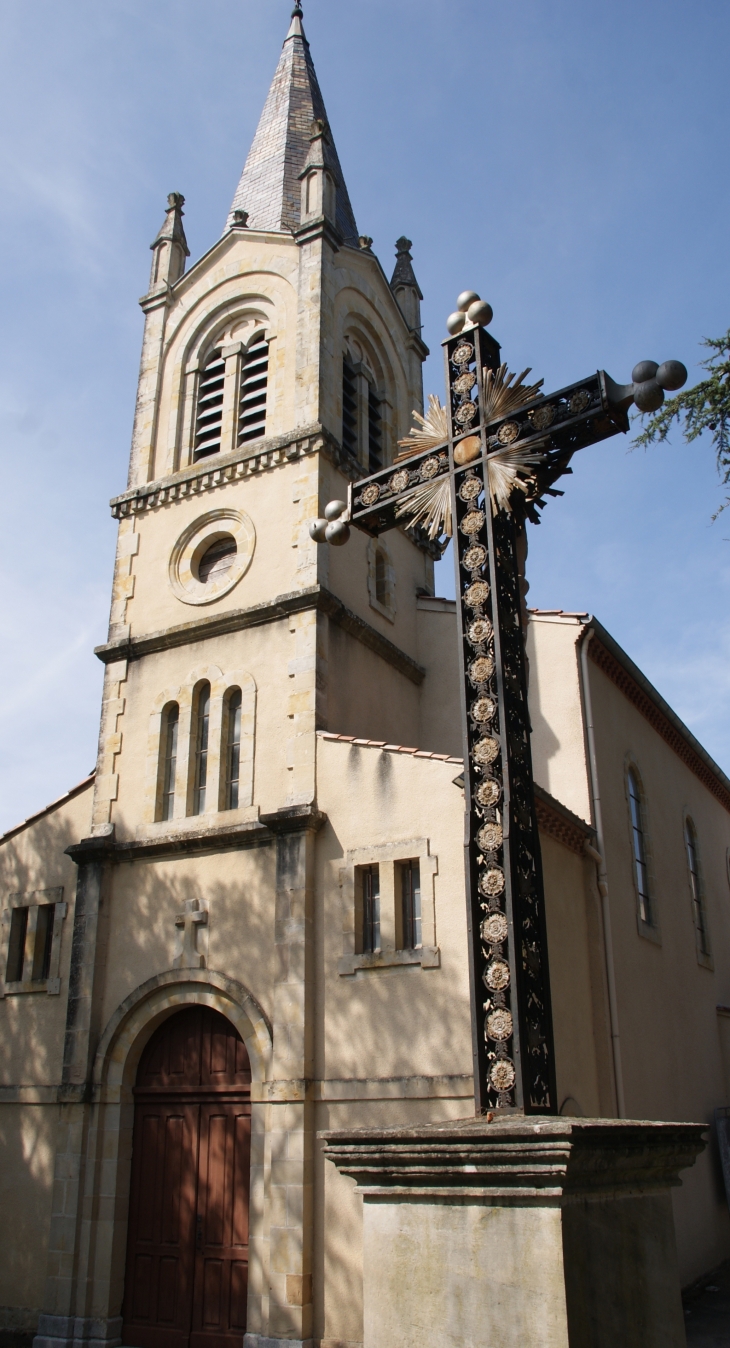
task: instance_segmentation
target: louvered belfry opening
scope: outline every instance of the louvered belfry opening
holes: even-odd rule
[[[368,404],[369,424],[369,473],[376,473],[383,465],[383,459],[381,403],[373,388],[369,386]]]
[[[342,391],[343,401],[342,424],[342,447],[356,457],[358,452],[357,417],[357,377],[347,354],[343,358],[343,370]]]
[[[196,416],[194,457],[196,461],[204,457],[220,452],[221,442],[223,398],[225,367],[221,349],[216,349],[209,356],[201,375]]]
[[[241,445],[264,436],[265,432],[269,354],[269,344],[263,333],[255,335],[250,345],[244,353],[241,375],[237,443]]]

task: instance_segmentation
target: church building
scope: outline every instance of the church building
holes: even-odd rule
[[[110,505],[119,527],[107,641],[95,651],[105,670],[96,770],[66,795],[0,838],[0,1229],[0,1344],[56,1348],[234,1348],[354,1348],[362,1343],[362,1206],[353,1184],[321,1156],[321,1130],[465,1118],[474,1108],[464,873],[463,761],[455,603],[434,595],[436,544],[402,527],[373,538],[355,529],[345,548],[317,544],[308,526],[358,478],[391,464],[423,403],[421,298],[407,237],[399,238],[391,279],[357,225],[297,6],[222,236],[189,266],[181,196],[173,192],[153,248],[128,483]],[[730,1255],[730,1220],[713,1133],[714,1110],[730,1104],[730,781],[600,623],[587,613],[531,611],[528,626],[532,747],[545,881],[559,1107],[568,1116],[706,1121],[709,1145],[673,1196],[681,1279],[685,1285]]]

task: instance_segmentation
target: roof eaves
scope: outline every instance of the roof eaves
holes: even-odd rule
[[[55,810],[90,786],[97,774],[93,770],[88,776],[51,803],[29,816],[20,823],[0,835],[0,843],[6,842],[29,826]]]
[[[727,795],[726,808],[730,809],[730,780],[708,752],[623,649],[597,619],[592,618],[588,625],[594,632],[599,641],[630,677],[681,737],[692,751],[701,761]]]

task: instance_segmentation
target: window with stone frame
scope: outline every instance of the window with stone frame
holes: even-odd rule
[[[654,895],[653,873],[648,824],[647,802],[640,772],[635,762],[629,761],[626,765],[626,775],[625,780],[627,800],[630,843],[632,858],[632,869],[637,905],[637,925],[639,934],[660,944],[658,916]]]
[[[370,606],[392,623],[396,620],[396,575],[391,552],[385,539],[381,537],[369,540],[366,553],[368,566],[367,583]]]
[[[173,701],[162,712],[162,731],[160,739],[159,786],[159,806],[155,817],[161,821],[173,820],[174,813],[176,778],[178,750],[179,718],[179,704]]]
[[[378,386],[378,380],[366,361],[346,348],[343,354],[342,369],[342,444],[344,449],[360,462],[368,473],[374,473],[386,465],[386,400]]]
[[[337,966],[340,976],[350,976],[366,970],[401,965],[419,965],[426,970],[440,967],[440,951],[436,941],[435,897],[434,884],[438,869],[438,858],[431,855],[429,839],[414,839],[405,842],[384,844],[348,851],[345,867],[341,870],[343,953]]]
[[[357,375],[350,357],[347,352],[343,356],[342,391],[342,447],[355,458],[359,458],[359,411],[358,404],[359,396]]]
[[[3,938],[0,959],[0,996],[30,992],[44,992],[56,996],[60,991],[59,973],[62,925],[67,910],[62,887],[47,889],[9,895],[2,913]]]
[[[211,690],[210,683],[204,682],[197,691],[195,702],[195,714],[193,720],[194,741],[193,768],[193,796],[191,813],[196,816],[204,814],[206,810],[208,783],[209,733],[210,726]]]
[[[381,934],[380,913],[380,886],[379,865],[359,866],[356,871],[356,890],[357,894],[359,941],[360,953],[373,954],[380,951]]]
[[[225,794],[224,809],[229,810],[238,808],[240,795],[241,747],[242,719],[242,694],[240,688],[235,688],[227,695],[225,707]]]
[[[396,924],[396,944],[398,949],[407,950],[416,950],[422,947],[422,927],[420,867],[418,858],[396,863],[396,901],[400,896],[400,922]]]
[[[684,839],[694,928],[698,961],[705,966],[709,965],[711,956],[703,882],[702,877],[696,828],[691,817],[687,815],[684,821]]]

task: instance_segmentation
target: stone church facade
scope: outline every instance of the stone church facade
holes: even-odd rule
[[[108,641],[96,651],[106,670],[96,771],[69,794],[0,839],[0,1211],[6,1252],[0,1266],[0,1335],[42,1347],[217,1348],[362,1342],[361,1199],[320,1155],[319,1130],[464,1117],[473,1108],[463,849],[463,794],[454,603],[433,596],[433,549],[400,530],[335,549],[313,543],[307,525],[358,476],[390,461],[423,401],[420,293],[404,238],[389,282],[367,238],[359,236],[297,7],[223,236],[188,270],[181,197],[173,193],[153,253],[128,488],[111,503],[119,527]],[[531,612],[528,641],[533,747],[545,875],[559,1098],[567,1115],[708,1121],[730,1094],[730,781],[599,623],[587,614]],[[730,1227],[719,1165],[712,1144],[674,1195],[681,1274],[686,1283],[727,1257]]]

